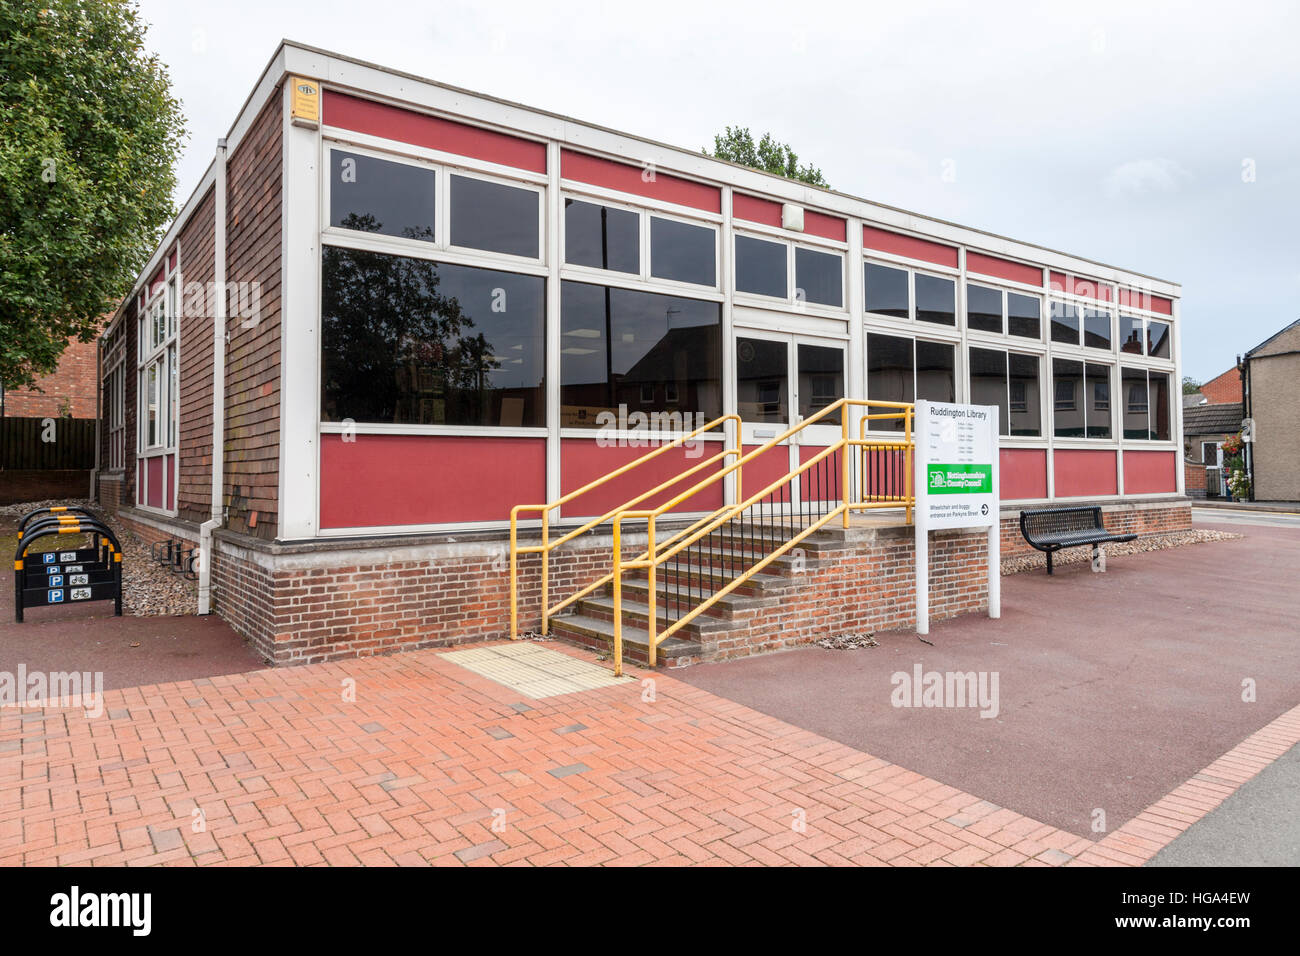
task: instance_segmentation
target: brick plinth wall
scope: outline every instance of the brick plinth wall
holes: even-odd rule
[[[1191,500],[1182,496],[1143,502],[1121,502],[1117,503],[1079,502],[1080,507],[1102,503],[1104,523],[1108,531],[1119,533],[1135,533],[1141,536],[1187,530],[1192,528]],[[1035,552],[1024,540],[1019,527],[1019,510],[1003,509],[1001,517],[1001,552],[1003,558]],[[1069,502],[1059,502],[1049,507],[1069,507]]]
[[[1207,498],[1206,468],[1205,464],[1184,460],[1185,489],[1189,498]]]

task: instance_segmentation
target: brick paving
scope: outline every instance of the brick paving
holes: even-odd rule
[[[450,662],[443,651],[427,650],[388,657],[254,672],[107,692],[103,716],[53,706],[0,709],[0,864],[354,865],[591,865],[1129,865],[1143,862],[1300,737],[1300,707],[1284,715],[1101,841],[1084,839],[656,672],[652,694],[640,681],[534,701]]]

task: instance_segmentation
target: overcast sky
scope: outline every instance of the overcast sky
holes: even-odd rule
[[[845,192],[1182,283],[1184,373],[1204,380],[1229,368],[1236,356],[1300,316],[1300,60],[1295,48],[1300,19],[1294,4],[1090,2],[1086,4],[877,2],[618,3],[352,0],[282,3],[271,0],[141,0],[150,45],[167,62],[192,135],[179,172],[178,202],[188,197],[281,37],[695,150],[728,124],[771,131]]]

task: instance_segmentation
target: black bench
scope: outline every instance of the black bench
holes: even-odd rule
[[[1104,526],[1101,507],[1067,507],[1020,511],[1020,527],[1025,540],[1036,549],[1047,554],[1047,574],[1053,574],[1053,553],[1068,547],[1092,545],[1095,559],[1100,545],[1109,542],[1127,542],[1137,538],[1136,534],[1116,534],[1108,532]]]

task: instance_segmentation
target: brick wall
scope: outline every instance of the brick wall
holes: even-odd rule
[[[1243,399],[1243,387],[1239,370],[1233,367],[1200,386],[1200,391],[1209,404],[1220,404],[1241,403]]]
[[[1108,531],[1119,533],[1132,533],[1147,535],[1191,529],[1191,501],[1186,498],[1171,498],[1147,502],[1127,502],[1103,504],[1103,521]],[[1025,542],[1019,526],[1019,510],[1009,511],[1004,509],[1001,518],[1001,553],[1003,558],[1022,554],[1033,553],[1034,549]]]
[[[227,281],[234,289],[228,321],[229,339],[226,369],[225,483],[230,511],[228,527],[264,538],[274,538],[277,532],[279,456],[281,250],[282,98],[276,91],[228,161],[227,222]]]
[[[184,305],[180,329],[180,381],[178,455],[179,459],[177,504],[178,516],[186,520],[200,522],[208,518],[211,510],[213,314],[215,305],[212,284],[215,278],[214,247],[215,187],[204,196],[179,236],[181,278]]]
[[[6,392],[4,400],[4,414],[8,417],[59,417],[67,414],[70,418],[96,418],[96,360],[97,346],[95,341],[82,342],[71,339],[54,372],[37,380],[39,390],[25,389]]]
[[[1206,466],[1201,462],[1183,460],[1185,491],[1189,498],[1207,498]]]

